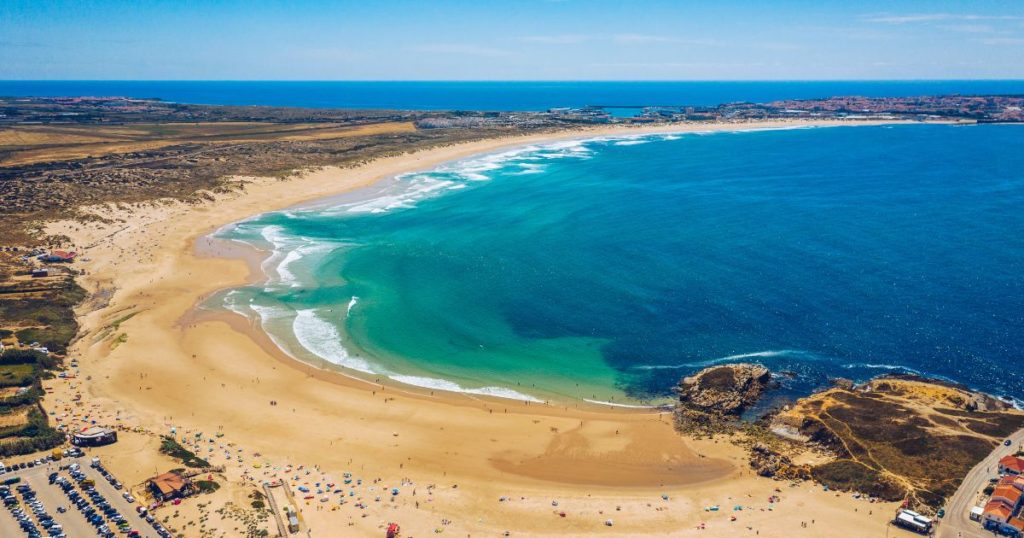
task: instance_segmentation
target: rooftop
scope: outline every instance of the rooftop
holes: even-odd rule
[[[1004,522],[1008,520],[1012,514],[1011,508],[999,501],[991,501],[986,504],[983,513],[987,516],[993,516]]]
[[[1018,473],[1024,471],[1024,459],[1019,458],[1015,456],[1009,455],[1005,456],[999,460],[999,465],[1006,468]]]
[[[112,432],[111,429],[95,426],[89,428],[75,434],[76,437],[83,438],[102,437],[100,436],[106,435]]]
[[[188,487],[188,479],[173,471],[162,474],[150,479],[150,483],[158,489],[163,495],[167,495],[179,492]]]

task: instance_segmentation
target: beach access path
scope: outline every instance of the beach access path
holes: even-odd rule
[[[937,534],[938,538],[985,538],[990,537],[991,533],[985,530],[979,522],[970,520],[970,509],[978,504],[982,489],[989,483],[989,479],[998,472],[998,460],[1004,456],[1011,453],[1024,442],[1024,428],[1010,435],[1011,445],[1008,447],[1000,443],[992,453],[980,462],[968,473],[955,493],[946,504],[946,516],[939,525]]]

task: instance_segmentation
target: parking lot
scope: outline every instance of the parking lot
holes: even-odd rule
[[[17,491],[18,486],[26,485],[30,487],[46,514],[61,526],[63,534],[70,536],[90,536],[95,534],[94,530],[88,525],[82,517],[74,517],[76,514],[70,512],[62,513],[57,510],[61,506],[66,508],[68,503],[63,498],[63,493],[48,484],[47,476],[58,467],[52,464],[50,469],[44,466],[6,474],[0,478],[7,479],[13,476],[20,477],[21,481],[9,485],[12,493],[18,500],[16,507],[26,512],[40,534],[44,536],[50,535],[40,524],[40,518],[33,513],[23,494]],[[28,536],[31,535],[20,527],[12,507],[0,513],[0,535],[5,537]]]
[[[88,467],[87,458],[69,458],[59,462],[60,466],[55,462],[6,473],[0,477],[0,482],[18,480],[8,485],[9,495],[17,499],[17,503],[7,507],[0,514],[0,537],[30,536],[65,536],[76,537],[128,535],[158,538],[158,533],[136,510],[137,504],[129,502],[123,496],[124,489],[118,490],[95,469]],[[60,526],[46,528],[40,523],[45,518]],[[77,465],[73,471],[61,468],[73,463]],[[121,518],[128,524],[119,528],[117,524]],[[93,488],[82,487],[90,481],[94,482]],[[30,523],[19,521],[19,516]],[[130,529],[138,532],[129,534]],[[51,475],[55,481],[51,484]]]

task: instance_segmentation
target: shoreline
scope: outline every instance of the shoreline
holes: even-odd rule
[[[617,139],[643,138],[649,136],[711,132],[766,131],[801,128],[845,127],[909,123],[888,121],[792,121],[774,121],[732,124],[645,126],[560,132],[550,139],[530,135],[528,140],[501,144],[484,151],[435,162],[426,168],[399,171],[362,186],[266,211],[227,223],[196,239],[197,248],[203,245],[204,255],[242,258],[249,265],[251,274],[244,284],[214,291],[200,301],[233,288],[269,283],[272,277],[263,269],[264,262],[273,256],[274,252],[240,241],[215,237],[224,229],[269,213],[325,208],[342,204],[358,204],[372,200],[379,196],[384,183],[397,181],[403,175],[428,172],[456,163],[513,153],[532,146],[541,146],[568,141],[587,142],[606,138]],[[249,321],[243,330],[237,323],[234,329],[246,332],[255,340],[266,343],[265,351],[330,374],[338,374],[370,385],[391,387],[411,393],[442,392],[492,400],[498,403],[505,400],[530,401],[535,404],[562,407],[566,404],[586,408],[595,407],[610,411],[629,412],[663,410],[672,403],[670,395],[649,402],[626,399],[619,403],[612,394],[605,395],[608,399],[590,398],[543,390],[526,393],[516,388],[489,384],[479,388],[463,387],[460,382],[438,377],[422,378],[423,385],[398,380],[421,376],[396,372],[377,373],[359,370],[329,361],[307,349],[303,358],[286,349],[262,325],[263,321],[257,312],[255,322],[244,314],[219,305],[217,309],[228,315],[235,314]],[[222,247],[230,243],[233,250],[246,250],[239,254],[216,254],[214,245],[219,243]],[[508,391],[511,395],[489,394],[473,391],[490,389]],[[425,381],[454,384],[453,388],[431,387]]]
[[[671,416],[657,410],[613,409],[608,406],[555,406],[374,385],[326,372],[266,349],[274,344],[239,317],[195,315],[200,299],[258,277],[244,260],[206,256],[196,251],[196,241],[221,226],[255,215],[369,186],[383,178],[505,148],[537,142],[603,136],[710,130],[708,125],[670,126],[653,129],[592,129],[477,141],[380,159],[358,167],[300,173],[288,180],[249,178],[245,192],[214,196],[215,201],[194,206],[176,202],[129,209],[95,209],[104,216],[125,219],[107,224],[64,221],[48,224],[48,233],[64,233],[88,248],[81,252],[84,275],[79,280],[93,295],[80,309],[81,334],[69,353],[82,364],[78,382],[84,401],[122,426],[165,432],[172,426],[181,431],[219,432],[269,462],[300,462],[339,475],[348,469],[389,483],[442,484],[429,499],[402,497],[392,507],[370,504],[372,518],[348,517],[356,535],[372,534],[380,519],[399,518],[415,535],[428,534],[442,517],[459,516],[457,531],[491,534],[513,527],[518,535],[580,534],[602,530],[606,511],[615,512],[617,535],[682,532],[709,518],[700,507],[723,502],[742,490],[744,497],[764,499],[771,495],[777,483],[752,476],[740,447],[712,440],[683,437],[672,426]],[[770,512],[749,511],[742,516],[765,536],[790,536],[790,527],[770,521],[796,523],[808,507],[867,537],[883,530],[886,519],[878,505],[874,515],[852,512],[847,501],[807,484],[786,489],[787,503]],[[259,471],[230,459],[226,473],[231,492],[269,475],[269,463]],[[719,125],[719,130],[845,125],[874,125],[893,122],[774,122]],[[303,514],[312,529],[331,529],[341,521],[308,506]],[[120,475],[139,477],[139,464],[127,458],[111,467]],[[552,498],[581,518],[550,518]],[[513,494],[523,500],[496,510],[498,496]],[[671,514],[651,507],[652,501],[672,507]],[[75,394],[58,392],[57,399]]]

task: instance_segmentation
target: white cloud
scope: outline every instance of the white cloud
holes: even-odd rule
[[[996,32],[995,28],[989,25],[981,24],[956,24],[954,25],[942,25],[937,27],[941,29],[961,33],[980,33],[987,34]]]
[[[899,24],[922,23],[946,21],[973,21],[1024,20],[1024,16],[1006,15],[955,14],[947,13],[923,13],[919,14],[910,14],[902,15],[886,14],[866,15],[862,17],[865,21],[869,22],[889,24]]]
[[[721,46],[725,43],[719,40],[702,38],[690,38],[660,35],[640,34],[618,34],[611,37],[612,41],[619,44],[666,44],[671,43],[701,46]]]
[[[591,36],[571,34],[566,34],[562,35],[541,35],[520,37],[520,40],[524,42],[543,44],[578,44],[589,40]]]
[[[777,52],[801,50],[801,47],[793,43],[779,42],[759,42],[753,44],[752,47]]]
[[[434,44],[425,44],[416,46],[411,49],[412,51],[431,54],[445,54],[490,57],[505,57],[515,55],[511,52],[506,50],[469,44],[436,43]]]
[[[638,34],[618,34],[613,37],[613,40],[619,43],[673,43],[682,41],[678,38],[669,36]]]
[[[980,40],[983,44],[987,45],[998,46],[1004,46],[1008,45],[1011,46],[1024,45],[1024,38],[1017,38],[1004,37],[1000,38],[989,38]]]

